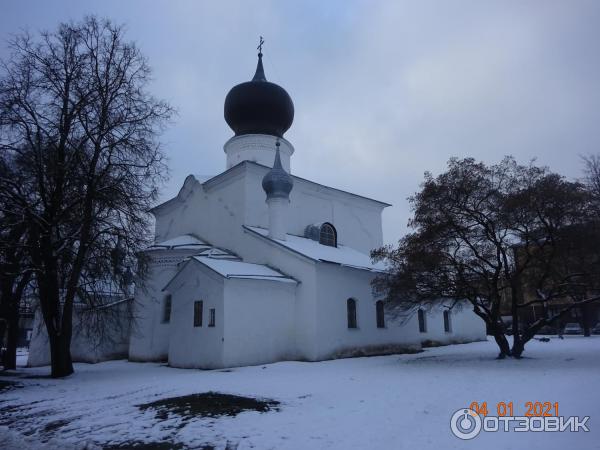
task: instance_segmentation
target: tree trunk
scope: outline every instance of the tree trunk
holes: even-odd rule
[[[585,304],[581,306],[582,327],[583,325],[584,336],[589,337],[591,336],[591,323],[590,325],[591,319],[591,309],[589,304]]]
[[[53,266],[51,270],[46,270],[38,279],[38,283],[40,303],[50,346],[51,370],[51,377],[58,378],[70,375],[73,371],[70,349],[71,337],[71,330],[69,329],[65,332],[66,328],[61,317],[68,313],[70,314],[71,310],[66,311],[61,303],[57,280],[56,272]],[[68,323],[71,324],[70,317]]]
[[[507,357],[507,356],[511,356],[511,352],[509,343],[504,334],[499,332],[495,332],[493,336],[500,350],[498,357],[498,359],[503,359]]]
[[[535,324],[524,329],[522,334],[519,337],[519,339],[515,339],[511,350],[512,356],[518,359],[522,358],[522,354],[524,351],[525,345],[530,341],[543,326],[549,323],[541,321]]]
[[[50,337],[49,336],[51,359],[51,376],[54,378],[59,378],[67,376],[74,372],[72,362],[70,350],[70,339],[61,334]]]
[[[528,340],[522,339],[520,339],[513,344],[512,352],[512,356],[515,358],[520,359],[524,350],[525,344],[528,342],[529,338]]]
[[[515,348],[519,349],[523,347],[525,343],[522,343],[520,326],[519,319],[519,312],[518,308],[519,300],[519,287],[518,277],[519,276],[515,275],[515,279],[512,280],[511,285],[511,308],[512,324],[513,346],[510,355],[516,358],[520,358],[522,350],[517,354],[515,352]]]
[[[8,308],[7,321],[7,328],[8,332],[7,335],[6,350],[3,356],[3,360],[2,362],[5,370],[16,370],[16,353],[19,330],[18,321],[19,317],[18,310],[18,306],[12,305]]]
[[[7,327],[7,323],[6,318],[1,315],[0,316],[0,351],[4,346],[4,340]]]
[[[25,272],[18,281],[13,291],[11,282],[10,289],[5,295],[9,298],[6,308],[6,325],[8,332],[7,337],[6,352],[3,357],[3,365],[5,369],[16,370],[16,357],[19,334],[19,329],[20,307],[22,297],[26,287],[29,283],[31,272]],[[16,281],[13,278],[13,283]]]
[[[492,334],[498,346],[500,351],[497,358],[499,359],[503,359],[511,355],[510,346],[507,339],[506,339],[504,327],[500,322],[498,313],[494,310],[492,314],[488,314],[482,311],[474,304],[473,312],[481,318],[485,323],[489,334]]]

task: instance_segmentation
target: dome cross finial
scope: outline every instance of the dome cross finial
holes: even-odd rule
[[[273,169],[285,171],[282,166],[280,154],[280,142],[279,138],[277,138],[276,143],[276,152],[273,167]]]
[[[259,36],[259,44],[257,48],[258,52],[259,50],[258,57],[258,61],[256,71],[252,81],[267,81],[265,76],[264,71],[262,60],[262,49],[264,42],[263,36]]]
[[[259,57],[262,56],[262,47],[265,41],[264,40],[262,36],[259,36],[259,44],[257,48],[258,51],[259,49]]]

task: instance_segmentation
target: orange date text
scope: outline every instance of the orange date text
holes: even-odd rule
[[[490,403],[489,408],[487,401],[480,402],[474,401],[469,405],[469,409],[482,416],[495,415],[501,417],[507,416],[514,417],[515,415],[515,406],[513,401],[505,402],[499,402],[495,404]],[[540,417],[559,416],[559,406],[558,402],[551,402],[547,401],[543,402],[537,401],[536,402],[528,401],[524,403],[524,413],[520,414],[521,411],[516,411],[516,416],[535,417]]]

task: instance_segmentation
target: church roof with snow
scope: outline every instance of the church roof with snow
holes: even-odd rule
[[[381,272],[385,270],[385,265],[381,263],[373,263],[369,255],[360,252],[354,249],[340,244],[336,247],[327,246],[308,238],[287,234],[285,241],[273,239],[268,236],[268,230],[263,228],[247,226],[244,226],[245,229],[262,238],[268,240],[293,252],[315,261],[338,264],[342,266],[349,267],[376,272]]]
[[[208,267],[219,274],[226,278],[237,278],[252,279],[276,281],[292,283],[297,283],[294,279],[287,276],[265,265],[244,262],[238,259],[220,258],[215,258],[200,256],[194,256],[193,259]]]
[[[203,247],[209,247],[211,245],[194,236],[189,234],[185,235],[178,236],[168,240],[153,244],[147,249],[152,250],[160,250],[187,249],[200,249]]]
[[[226,279],[242,279],[279,282],[297,284],[295,279],[284,274],[265,265],[245,262],[235,255],[224,250],[214,247],[212,247],[203,251],[198,254],[185,259],[178,269],[176,273],[168,282],[162,290],[168,290],[169,285],[176,279],[189,264],[196,263],[202,265]]]

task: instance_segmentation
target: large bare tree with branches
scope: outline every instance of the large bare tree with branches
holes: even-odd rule
[[[373,252],[374,258],[389,262],[389,271],[375,280],[374,287],[378,294],[385,295],[391,305],[406,313],[440,304],[453,308],[468,301],[475,313],[484,320],[500,349],[499,356],[521,357],[527,342],[543,327],[554,323],[573,309],[600,299],[598,245],[600,241],[600,231],[592,211],[589,191],[582,184],[568,181],[544,168],[518,165],[511,157],[491,166],[468,159],[450,159],[447,172],[435,177],[427,173],[421,190],[410,199],[414,213],[410,225],[414,231],[402,238],[397,247],[387,246]],[[524,324],[520,320],[524,310],[534,305],[541,305],[546,313],[532,323]],[[512,318],[512,348],[506,336],[507,327],[502,318],[502,310],[507,304]],[[559,313],[549,314],[552,305],[559,307]]]
[[[0,147],[3,163],[20,176],[0,178],[0,212],[19,217],[26,230],[26,237],[21,243],[31,262],[31,269],[50,343],[52,376],[61,377],[73,372],[70,352],[74,302],[97,298],[86,294],[86,286],[95,286],[94,280],[110,280],[115,283],[126,272],[117,267],[133,263],[134,255],[148,240],[147,210],[156,199],[157,189],[166,175],[164,156],[157,138],[173,112],[168,104],[153,97],[147,90],[151,72],[146,59],[135,45],[125,40],[123,27],[114,25],[110,21],[89,17],[78,23],[61,24],[56,31],[44,33],[38,39],[26,34],[17,37],[11,42],[12,56],[4,65],[0,81]]]

